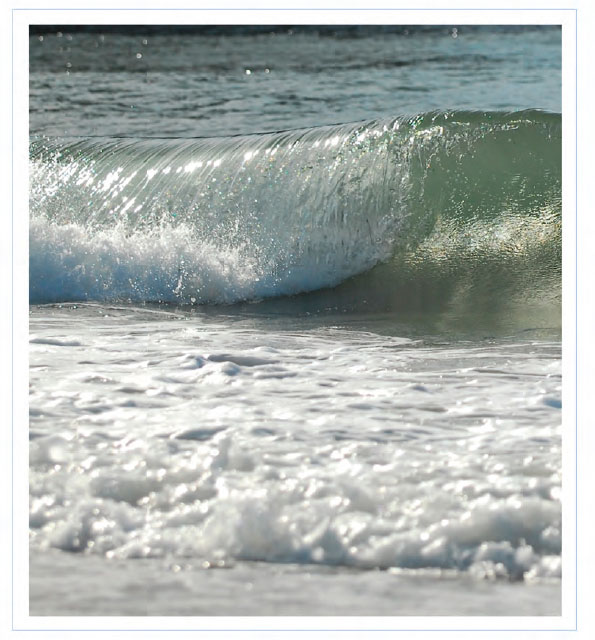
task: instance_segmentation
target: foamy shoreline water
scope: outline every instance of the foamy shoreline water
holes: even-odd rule
[[[251,319],[206,318],[134,320],[135,312],[85,305],[79,308],[32,308],[30,349],[31,379],[31,551],[35,554],[56,548],[83,558],[89,555],[133,562],[138,558],[170,559],[173,564],[230,568],[243,561],[321,566],[370,570],[447,570],[474,580],[521,580],[540,583],[560,578],[560,346],[554,342],[515,340],[434,343],[329,325],[314,329],[294,318],[284,330],[261,332]]]

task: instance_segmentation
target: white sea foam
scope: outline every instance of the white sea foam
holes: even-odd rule
[[[56,224],[38,217],[30,222],[30,302],[37,303],[94,300],[99,301],[162,301],[192,303],[226,303],[278,295],[287,295],[334,285],[371,266],[384,255],[377,247],[362,245],[362,252],[357,257],[338,237],[328,240],[326,250],[296,263],[286,264],[260,260],[250,245],[225,248],[198,238],[191,227],[184,224],[134,232],[118,227],[91,232],[79,224]]]
[[[31,365],[31,542],[34,549],[54,548],[116,558],[177,557],[227,565],[242,560],[410,570],[450,569],[479,578],[548,579],[560,574],[560,502],[559,410],[560,386],[558,348],[547,343],[480,343],[475,346],[437,348],[407,339],[333,328],[261,333],[252,329],[250,321],[182,320],[135,321],[129,317],[125,334],[118,330],[117,310],[91,307],[59,313],[61,334],[32,318]],[[76,326],[76,340],[67,339]]]

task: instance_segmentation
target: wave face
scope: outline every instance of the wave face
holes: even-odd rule
[[[177,139],[80,138],[74,139],[30,139],[30,302],[37,303],[76,301],[161,301],[187,304],[226,303],[295,294],[344,284],[331,294],[354,300],[366,293],[367,303],[403,308],[464,298],[468,301],[536,297],[559,301],[561,260],[561,116],[537,110],[512,113],[439,112],[354,124],[227,138]]]

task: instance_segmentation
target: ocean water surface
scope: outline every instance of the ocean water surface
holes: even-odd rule
[[[30,32],[30,511],[30,615],[560,615],[561,605],[561,30],[556,27],[54,27],[42,26]]]

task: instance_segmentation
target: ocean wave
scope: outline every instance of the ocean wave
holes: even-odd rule
[[[50,139],[34,136],[30,142],[30,302],[35,303],[89,300],[163,301],[186,304],[225,303],[289,295],[343,285],[337,290],[353,299],[364,295],[406,309],[421,299],[453,302],[463,291],[469,300],[544,297],[559,304],[561,261],[561,115],[539,111],[509,112],[438,112],[359,123],[226,138],[178,139],[89,138]]]

